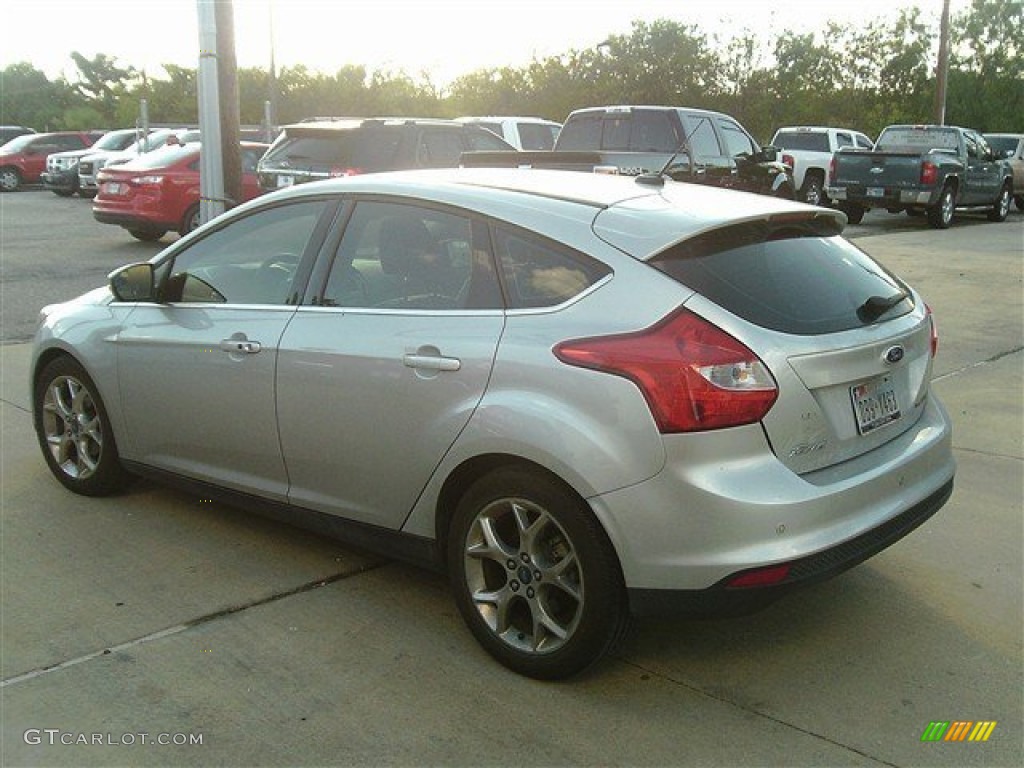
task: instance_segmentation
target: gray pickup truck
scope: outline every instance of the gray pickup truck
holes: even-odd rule
[[[726,114],[693,108],[664,106],[610,106],[580,109],[571,113],[562,127],[552,151],[512,152],[468,152],[462,155],[462,166],[493,167],[529,167],[619,174],[656,179],[660,177],[794,199],[795,190],[789,168],[778,159],[778,149],[770,146],[762,148],[734,118]]]
[[[832,160],[831,181],[826,193],[846,214],[851,223],[859,223],[868,208],[884,208],[893,213],[905,211],[910,215],[926,215],[933,228],[949,228],[955,211],[987,211],[990,221],[1003,221],[1007,216],[1013,195],[1013,177],[1010,165],[991,149],[983,137],[975,131],[958,127],[929,125],[895,125],[883,129],[873,151],[843,150],[835,153]]]

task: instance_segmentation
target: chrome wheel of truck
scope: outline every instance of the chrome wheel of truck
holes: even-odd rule
[[[1009,186],[1004,186],[1001,191],[988,215],[989,221],[1002,222],[1007,218],[1011,205],[1012,195]]]

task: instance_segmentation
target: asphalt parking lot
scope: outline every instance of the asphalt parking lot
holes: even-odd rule
[[[1024,215],[1015,210],[1004,224],[964,216],[947,231],[933,231],[920,221],[873,212],[847,233],[863,248],[921,290],[939,320],[940,343],[934,385],[954,419],[958,476],[953,498],[929,523],[896,545],[841,577],[805,590],[752,617],[718,621],[646,620],[638,623],[617,655],[577,679],[551,685],[517,677],[490,659],[463,627],[442,577],[360,553],[338,543],[143,481],[114,499],[86,499],[65,492],[47,472],[32,433],[27,382],[30,338],[37,308],[97,285],[117,265],[147,258],[160,248],[91,220],[88,201],[33,191],[0,196],[0,475],[2,614],[0,633],[0,765],[25,765],[568,765],[1019,766],[1024,758]],[[921,740],[931,722],[995,722],[986,742]]]

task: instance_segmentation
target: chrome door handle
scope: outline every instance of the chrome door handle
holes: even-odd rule
[[[454,358],[434,355],[406,354],[403,358],[403,362],[406,367],[436,371],[458,371],[461,367],[461,362],[458,358]]]
[[[232,353],[249,354],[254,354],[261,351],[261,346],[260,342],[229,338],[221,341],[219,346],[221,350]]]

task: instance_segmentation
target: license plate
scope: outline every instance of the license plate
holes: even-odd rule
[[[867,190],[867,196],[874,198],[881,198],[885,196],[885,189],[877,187],[868,187]]]
[[[893,384],[889,376],[881,378],[862,383],[851,387],[851,398],[859,434],[863,435],[901,418],[901,413]]]
[[[294,182],[294,178],[290,175],[279,175],[277,178],[277,187],[285,187],[292,186]]]

